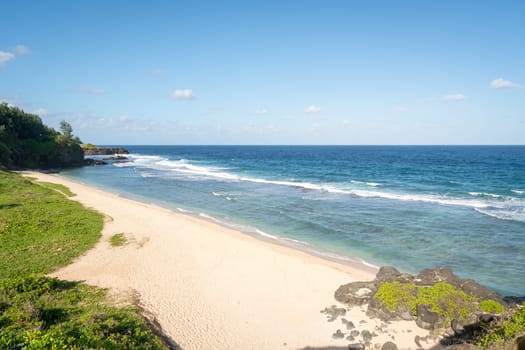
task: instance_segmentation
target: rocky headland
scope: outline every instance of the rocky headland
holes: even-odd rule
[[[120,147],[101,147],[89,145],[89,146],[82,145],[82,149],[83,151],[85,156],[88,155],[108,155],[125,154],[129,154],[129,151],[127,149]]]

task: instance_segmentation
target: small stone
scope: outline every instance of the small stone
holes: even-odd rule
[[[350,333],[351,336],[354,337],[358,337],[360,333],[360,331],[356,330],[352,330]]]
[[[345,335],[344,334],[339,328],[332,336],[332,338],[337,339],[343,339]]]
[[[353,343],[355,344],[350,344],[348,347],[349,350],[365,350],[366,348],[364,344],[358,343]]]
[[[416,335],[414,339],[415,344],[420,348],[422,347],[421,343],[420,342],[420,336],[418,335]]]
[[[371,332],[367,330],[363,330],[361,333],[361,337],[362,337],[364,342],[366,343],[370,343],[370,340],[371,342],[373,336]]]
[[[350,335],[346,337],[346,340],[350,341],[354,341],[356,339],[352,336]]]
[[[398,350],[398,348],[396,344],[390,341],[387,342],[382,345],[381,350]]]

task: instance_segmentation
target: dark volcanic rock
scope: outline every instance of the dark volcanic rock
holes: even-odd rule
[[[89,159],[84,159],[84,165],[87,166],[94,166],[103,165],[107,165],[108,163],[102,160],[100,160],[88,158]]]
[[[124,148],[120,147],[83,147],[82,149],[84,153],[84,155],[105,155],[124,154],[129,154],[129,151]]]
[[[378,287],[381,283],[397,281],[403,283],[409,283],[414,281],[414,277],[411,275],[406,273],[402,273],[393,267],[389,266],[385,266],[380,268],[380,269],[376,275],[376,279],[375,282]]]
[[[396,344],[390,341],[388,341],[382,345],[381,350],[398,350],[398,348]]]
[[[339,329],[332,335],[332,338],[336,339],[340,339],[344,338],[345,334]]]
[[[353,282],[341,286],[336,290],[335,295],[336,300],[342,303],[353,305],[363,305],[368,303],[374,295],[377,288],[376,284],[372,282]]]
[[[349,350],[365,350],[366,348],[364,344],[358,343],[353,343],[355,344],[350,344],[348,347]]]
[[[113,157],[108,157],[103,159],[103,160],[120,161],[125,161],[130,160],[126,157],[122,156],[111,156]]]
[[[443,268],[430,269],[426,269],[422,270],[416,278],[415,281],[417,285],[431,286],[439,282],[446,282],[452,284],[454,287],[459,288],[461,287],[461,279],[453,273],[450,268],[441,267]]]
[[[333,304],[330,308],[326,308],[320,312],[328,315],[328,321],[331,322],[335,321],[339,316],[345,316],[346,314],[346,309],[344,308],[338,308],[334,305]]]
[[[373,336],[371,332],[367,330],[363,330],[362,332],[361,330],[361,336],[363,340],[365,343],[366,344],[371,342]]]
[[[431,330],[438,328],[442,325],[443,321],[439,316],[439,314],[430,310],[431,307],[428,305],[417,305],[417,316],[416,323],[419,327],[424,329]]]
[[[468,344],[466,343],[464,344],[457,344],[449,346],[443,349],[445,350],[478,350],[480,349],[472,344]]]
[[[472,280],[463,280],[460,287],[465,293],[473,295],[477,297],[481,300],[489,299],[494,300],[502,304],[506,304],[500,297],[497,293],[482,286],[476,282]]]

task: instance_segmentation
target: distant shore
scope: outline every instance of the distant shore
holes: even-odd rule
[[[63,184],[77,194],[74,199],[105,214],[107,218],[101,241],[73,264],[55,272],[53,276],[65,279],[85,281],[90,284],[108,288],[118,297],[138,297],[142,306],[155,316],[166,333],[184,349],[303,349],[320,347],[345,348],[350,341],[333,336],[344,326],[340,318],[330,323],[320,311],[337,303],[333,296],[335,290],[342,284],[358,280],[370,280],[374,278],[373,271],[320,258],[301,251],[264,241],[198,218],[176,213],[160,207],[123,198],[58,176],[34,172],[24,173],[43,181]],[[380,327],[380,321],[369,319],[359,307],[347,313],[345,318],[362,330],[384,329],[371,341],[377,345],[393,339],[400,349],[417,348],[413,337],[429,335],[427,331],[417,328],[414,322],[394,322],[386,328]],[[124,233],[128,243],[122,247],[112,247],[108,241],[116,233]],[[426,349],[436,344],[422,344]]]

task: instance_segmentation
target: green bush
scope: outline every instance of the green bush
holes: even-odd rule
[[[480,301],[480,307],[483,312],[491,313],[495,313],[498,314],[504,312],[505,310],[504,306],[497,302],[493,300],[487,299],[489,300],[484,300]]]
[[[476,311],[476,305],[473,297],[445,282],[440,282],[430,287],[422,286],[417,286],[413,283],[403,283],[396,281],[392,282],[385,282],[379,288],[374,297],[383,302],[388,311],[400,311],[407,308],[414,316],[416,315],[417,305],[430,305],[432,311],[438,313],[444,320],[445,324],[449,324],[453,319],[457,318],[466,319],[470,313]]]
[[[487,334],[480,339],[477,345],[481,347],[485,348],[490,345],[496,343],[501,343],[509,339],[511,339],[515,336],[525,332],[525,302],[513,315],[510,320],[503,322],[502,326],[494,330],[491,333]]]

